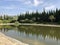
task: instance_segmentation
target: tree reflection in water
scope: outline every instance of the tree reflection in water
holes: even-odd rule
[[[34,26],[19,26],[18,29],[18,31],[23,32],[24,32],[29,35],[29,34],[36,35],[38,37],[40,35],[42,35],[44,38],[45,40],[46,37],[58,40],[60,40],[60,28],[52,27],[46,27]]]
[[[58,40],[56,41],[60,40],[60,28],[56,27],[58,28],[54,27],[47,27],[35,26],[20,26],[16,27],[12,26],[0,26],[0,32],[7,32],[13,30],[18,32],[16,33],[20,33],[18,34],[22,33],[26,34],[25,35],[29,37],[30,36],[32,35],[33,37],[35,35],[38,39],[40,35],[41,36],[42,36],[45,41],[48,37],[49,40],[50,38],[54,40]]]

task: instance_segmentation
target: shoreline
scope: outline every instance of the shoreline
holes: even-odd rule
[[[28,25],[33,26],[43,26],[54,27],[60,27],[60,25],[50,24],[36,24],[24,23],[14,24],[16,23],[1,23],[0,25],[19,25],[17,26],[21,25],[25,25],[30,26]]]
[[[7,36],[0,32],[0,45],[28,45],[30,44],[26,44],[13,38]]]
[[[27,25],[36,26],[43,26],[54,27],[60,27],[60,25],[56,25],[48,24],[19,24],[21,25],[25,25],[29,26]]]

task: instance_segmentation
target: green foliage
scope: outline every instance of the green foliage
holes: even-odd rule
[[[44,8],[43,12],[39,13],[41,12],[38,12],[38,10],[35,12],[31,12],[33,13],[26,12],[25,14],[21,14],[18,16],[7,16],[9,15],[0,16],[0,22],[3,23],[10,23],[8,22],[15,23],[17,21],[21,23],[51,23],[49,22],[58,24],[60,21],[60,9],[58,10],[57,8],[55,11],[49,10],[51,11],[46,12]]]
[[[9,23],[11,21],[9,20],[3,20],[2,19],[3,23]]]
[[[18,20],[21,24],[21,21],[22,23],[26,22],[24,23],[29,23],[30,20],[32,20],[32,22],[43,23],[48,23],[52,22],[53,24],[53,22],[58,24],[58,23],[60,20],[60,9],[58,10],[57,8],[55,11],[51,11],[53,10],[46,12],[44,9],[43,12],[39,13],[37,10],[36,13],[32,12],[32,13],[27,12],[24,14],[20,14],[22,15],[18,16]],[[29,20],[26,20],[27,19]],[[24,21],[22,21],[22,20],[23,20]],[[31,23],[31,22],[30,21],[30,23]]]
[[[55,18],[54,15],[50,15],[49,18],[51,21],[52,23]]]
[[[19,26],[20,24],[17,20],[15,23],[15,26]]]
[[[14,16],[2,15],[4,16],[0,16],[0,23],[8,23],[12,22],[13,24],[14,20],[17,21],[18,17],[19,16]]]
[[[0,23],[9,23],[11,21],[9,20],[0,20]]]
[[[3,23],[2,19],[1,21],[0,19],[0,23]]]

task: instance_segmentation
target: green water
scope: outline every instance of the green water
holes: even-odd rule
[[[33,26],[20,26],[16,27],[12,26],[0,26],[0,32],[4,33],[6,35],[16,39],[23,42],[28,44],[31,45],[60,45],[60,28],[52,27],[47,27]]]

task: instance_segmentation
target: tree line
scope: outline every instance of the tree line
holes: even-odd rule
[[[60,9],[55,9],[57,10],[53,10],[47,11],[43,10],[43,12],[38,12],[37,10],[34,14],[34,12],[31,13],[27,12],[24,14],[20,14],[18,17],[18,22],[23,23],[47,23],[56,24],[60,24]]]
[[[11,23],[13,23],[17,21],[17,22],[22,23],[42,23],[55,24],[60,24],[60,9],[55,9],[57,10],[53,10],[47,11],[43,10],[43,12],[38,12],[38,10],[35,12],[31,12],[33,13],[26,12],[25,14],[21,14],[17,16],[7,16],[9,15],[0,16],[0,23],[3,19],[4,23],[7,19],[7,23],[9,21]]]

